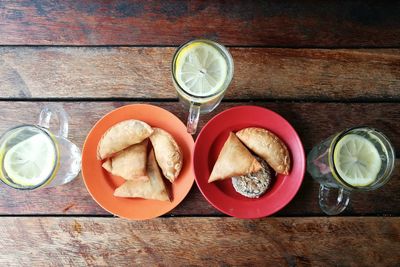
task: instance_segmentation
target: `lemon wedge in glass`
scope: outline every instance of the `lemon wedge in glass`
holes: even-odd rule
[[[178,54],[175,65],[175,77],[179,85],[186,91],[197,96],[204,96],[211,95],[219,91],[219,90],[224,84],[227,77],[228,65],[225,58],[218,49],[204,42],[198,41],[200,42],[193,42],[182,49]]]
[[[18,143],[5,153],[4,158],[4,169],[10,179],[16,184],[23,186],[35,186],[43,183],[52,174],[56,161],[56,150],[50,137],[43,134],[36,134]]]
[[[334,152],[334,164],[340,177],[349,184],[356,187],[368,186],[375,181],[381,168],[382,162],[378,150],[371,141],[364,137],[354,134],[349,134],[340,139],[336,146]]]

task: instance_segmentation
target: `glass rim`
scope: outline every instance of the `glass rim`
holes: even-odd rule
[[[379,180],[382,181],[376,188],[376,183],[371,183],[373,184],[363,187],[357,187],[350,184],[345,181],[340,175],[334,163],[334,153],[337,143],[345,136],[351,132],[358,129],[368,129],[373,131],[377,133],[380,139],[382,137],[389,147],[388,156],[391,152],[395,159],[395,153],[394,148],[388,137],[380,131],[374,128],[367,126],[356,126],[347,129],[341,132],[334,137],[330,146],[329,151],[329,164],[333,175],[338,181],[342,185],[346,188],[351,190],[360,191],[368,191],[376,189],[382,186],[388,182],[394,168],[394,159],[389,167],[389,163],[387,169],[390,169],[389,172],[385,171],[385,172]],[[385,147],[386,149],[386,145],[384,143]]]
[[[201,99],[205,99],[213,97],[218,95],[225,91],[229,86],[233,78],[234,68],[234,64],[232,56],[229,51],[225,46],[214,41],[209,39],[191,39],[178,47],[173,56],[173,59],[171,63],[171,72],[172,78],[174,82],[184,94],[186,94],[190,97]],[[221,86],[221,89],[214,93],[209,95],[203,96],[194,95],[186,90],[180,85],[175,77],[175,63],[178,55],[181,50],[185,47],[194,42],[204,42],[216,47],[227,59],[228,71],[227,75],[229,78],[225,80],[223,86]]]
[[[56,172],[57,172],[59,166],[59,162],[60,158],[58,145],[56,140],[53,134],[47,129],[42,127],[38,125],[30,124],[22,124],[8,129],[0,136],[0,140],[6,135],[10,132],[15,130],[19,128],[30,127],[35,128],[48,137],[51,141],[54,148],[55,158],[55,163],[51,172],[46,178],[44,181],[39,184],[34,186],[24,187],[18,187],[13,185],[17,185],[17,184],[11,181],[9,183],[5,181],[4,180],[8,180],[9,181],[8,177],[4,177],[4,179],[0,177],[0,181],[6,185],[12,188],[20,190],[32,190],[40,188],[48,184],[52,181],[54,180]],[[7,176],[3,174],[3,170],[0,170],[1,175],[3,176]]]

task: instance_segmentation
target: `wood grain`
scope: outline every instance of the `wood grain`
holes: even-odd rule
[[[382,217],[370,218],[350,217],[344,218],[271,218],[259,220],[241,220],[230,218],[181,218],[171,219],[167,218],[133,222],[112,218],[0,218],[0,250],[0,264],[11,266],[124,266],[128,265],[157,266],[276,266],[396,266],[400,260],[400,218],[388,218]]]
[[[224,1],[202,1],[178,2],[170,0],[159,2],[141,0],[133,1],[116,0],[110,1],[71,1],[21,0],[17,1],[3,0],[0,4],[0,44],[13,45],[156,45],[177,45],[196,37],[212,38],[229,45],[257,45],[303,47],[340,47],[347,46],[391,47],[400,45],[400,22],[398,18],[400,7],[398,3],[387,3],[379,1],[330,1],[321,5],[320,1],[300,1],[296,0],[287,2],[275,1],[236,1],[232,3]]]
[[[397,150],[400,146],[400,141],[397,137],[400,133],[400,105],[393,103],[370,104],[344,103],[307,103],[257,102],[256,104],[274,110],[286,118],[297,130],[303,142],[306,152],[319,141],[340,130],[356,125],[369,125],[383,131],[392,141]],[[0,204],[0,214],[108,214],[99,207],[91,198],[87,192],[80,177],[68,185],[31,192],[17,191],[1,185]],[[400,215],[400,197],[398,193],[400,189],[400,164],[397,160],[394,174],[390,182],[382,188],[373,192],[361,193],[354,193],[349,207],[346,211],[345,215],[370,215],[379,214]],[[87,134],[96,121],[104,115],[117,107],[134,102],[66,102],[61,104],[70,115],[70,134],[71,140],[81,147]],[[23,123],[35,123],[40,109],[47,102],[0,102],[0,132],[4,131],[9,127]],[[322,215],[317,203],[318,185],[307,174],[300,190],[293,201],[277,215],[283,216],[302,215]],[[197,188],[193,188],[188,197],[169,215],[216,215],[220,214],[204,200]],[[181,120],[185,120],[185,109],[175,102],[157,102],[152,104],[160,106],[176,114]],[[215,114],[231,107],[243,104],[250,104],[246,103],[223,103],[212,113],[201,117],[200,128]]]
[[[78,47],[46,48],[12,47],[1,47],[0,52],[0,98],[133,98],[137,99],[154,98],[177,98],[171,79],[171,61],[176,48],[152,48],[118,47],[110,48],[94,47],[86,48]],[[371,99],[387,101],[400,100],[400,49],[348,49],[340,50],[310,49],[230,48],[235,64],[235,72],[233,81],[226,94],[226,99],[274,99],[337,100]]]

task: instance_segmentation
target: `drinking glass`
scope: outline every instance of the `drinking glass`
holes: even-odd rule
[[[369,191],[374,190],[384,185],[389,179],[394,168],[395,156],[394,148],[387,137],[382,133],[375,129],[363,126],[351,128],[335,134],[331,136],[314,147],[308,155],[307,160],[307,170],[316,181],[320,184],[319,195],[319,204],[321,209],[328,215],[336,215],[342,212],[347,206],[350,200],[350,192],[357,191]],[[340,175],[336,165],[334,156],[337,145],[342,139],[351,134],[353,134],[364,138],[371,142],[378,152],[381,162],[380,168],[375,179],[369,184],[365,186],[361,186],[353,185],[348,182]]]
[[[38,124],[25,124],[16,126],[6,131],[0,138],[0,179],[7,185],[16,189],[30,190],[47,187],[52,187],[67,183],[74,179],[79,174],[81,163],[81,152],[79,148],[68,139],[68,116],[61,106],[51,105],[43,108],[40,113]],[[38,182],[33,182],[30,184],[18,184],[12,177],[10,170],[7,170],[5,161],[8,152],[16,146],[27,146],[23,148],[28,152],[32,147],[40,149],[42,145],[36,146],[31,142],[29,144],[29,138],[37,138],[33,140],[45,140],[46,144],[49,144],[51,158],[56,159],[46,165],[48,175],[43,175]],[[53,133],[49,130],[50,120],[53,115],[57,116],[59,124],[59,128],[57,132]],[[8,164],[13,164],[14,161],[24,165],[23,159],[16,157]]]
[[[187,123],[187,132],[195,135],[200,114],[209,113],[217,107],[221,101],[233,77],[234,66],[232,57],[228,50],[222,45],[210,40],[202,39],[197,39],[188,42],[179,47],[173,56],[172,67],[172,77],[173,83],[178,95],[179,99],[185,107],[189,108],[189,113]],[[227,66],[227,71],[223,85],[210,91],[210,94],[195,94],[184,89],[184,86],[180,85],[176,76],[176,62],[181,51],[193,43],[204,43],[213,47],[223,56]],[[198,75],[204,75],[203,71],[199,68]]]

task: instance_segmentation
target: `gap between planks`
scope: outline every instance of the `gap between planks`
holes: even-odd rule
[[[375,217],[384,218],[400,218],[400,213],[390,214],[384,214],[380,213],[363,215],[343,214],[339,216],[331,216],[315,213],[317,214],[292,215],[288,214],[284,215],[273,215],[260,218],[254,220],[257,220],[269,218],[320,218],[343,218],[368,217],[377,218]],[[44,218],[120,218],[112,214],[0,214],[0,218],[4,217],[13,218],[33,218],[37,217]],[[175,215],[171,214],[163,215],[152,219],[161,218],[169,219],[178,218],[236,218],[225,214],[189,214]],[[133,219],[129,221],[137,221]],[[242,219],[247,221],[248,219]],[[124,219],[123,217],[119,219]],[[249,219],[250,221],[254,219]]]
[[[322,97],[310,98],[278,98],[272,99],[268,98],[248,99],[223,99],[222,102],[225,103],[239,103],[248,102],[249,104],[254,103],[323,103],[355,103],[359,104],[380,103],[400,103],[400,96],[397,98],[373,99],[365,98],[357,98],[345,100],[341,99],[321,98]],[[0,102],[123,102],[127,101],[132,102],[164,102],[179,103],[179,100],[176,98],[125,98],[121,97],[101,98],[56,98],[0,98]]]

